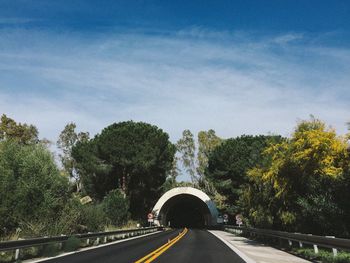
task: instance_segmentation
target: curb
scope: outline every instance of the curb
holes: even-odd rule
[[[237,248],[232,244],[231,243],[212,231],[213,230],[208,230],[209,234],[210,233],[220,240],[232,250],[247,263],[257,263],[257,262],[249,257],[244,253]]]

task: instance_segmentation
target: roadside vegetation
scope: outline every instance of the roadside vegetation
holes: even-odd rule
[[[98,231],[115,229],[126,226],[135,227],[138,222],[130,220],[134,218],[139,219],[145,213],[146,207],[145,203],[150,204],[160,193],[162,184],[164,183],[168,166],[171,166],[174,148],[168,140],[167,134],[153,126],[141,123],[127,122],[106,130],[94,139],[89,139],[88,133],[75,133],[75,124],[68,124],[59,137],[58,145],[63,152],[59,157],[62,162],[62,167],[57,165],[53,154],[50,150],[50,142],[38,139],[38,130],[32,125],[18,123],[3,114],[0,125],[0,232],[1,240],[35,237]],[[134,137],[116,141],[120,143],[119,148],[109,142],[109,132],[123,132],[130,135],[138,129],[138,133],[134,133]],[[99,155],[112,157],[116,155],[118,159],[106,161]],[[72,156],[73,147],[76,154],[79,164]],[[121,149],[130,149],[134,152],[118,152]],[[127,154],[135,157],[130,164]],[[123,171],[119,176],[115,172],[119,168]],[[149,175],[154,173],[154,181]],[[133,140],[140,137],[139,142]],[[100,150],[95,152],[98,146]],[[132,206],[130,200],[134,201]]]
[[[278,135],[244,135],[233,138],[223,139],[216,136],[215,131],[199,132],[197,142],[191,131],[185,130],[182,137],[177,143],[177,156],[179,164],[191,175],[193,186],[200,188],[211,196],[215,201],[221,213],[229,214],[229,223],[235,224],[235,216],[240,213],[243,217],[243,223],[248,226],[288,231],[350,238],[350,178],[349,135],[338,135],[334,129],[328,126],[323,122],[311,116],[309,120],[299,121],[289,139]]]
[[[291,137],[287,138],[276,136],[263,137],[259,136],[250,137],[244,136],[227,140],[214,150],[209,158],[209,163],[205,174],[207,179],[214,184],[217,191],[224,196],[224,210],[232,216],[239,213],[243,215],[245,224],[257,227],[305,233],[310,233],[322,235],[333,235],[339,237],[350,237],[350,184],[349,161],[349,148],[348,137],[337,135],[334,129],[328,127],[321,121],[312,117],[310,120],[298,123]]]
[[[176,186],[193,186],[206,192],[216,203],[220,211],[229,215],[229,223],[235,223],[235,215],[242,214],[244,224],[249,226],[350,238],[350,180],[349,137],[336,135],[336,131],[314,117],[298,123],[289,139],[276,135],[244,135],[227,139],[219,138],[214,130],[200,131],[196,138],[190,130],[184,130],[181,138],[174,144],[170,142],[168,134],[156,126],[141,122],[130,121],[115,123],[105,128],[91,139],[88,132],[77,132],[75,123],[68,123],[59,136],[56,144],[61,154],[55,157],[51,150],[53,142],[40,138],[36,126],[19,123],[3,114],[0,123],[0,232],[1,240],[50,235],[70,234],[133,226],[138,223],[146,224],[146,216],[162,193]],[[192,182],[178,182],[177,178],[182,172],[187,174]]]

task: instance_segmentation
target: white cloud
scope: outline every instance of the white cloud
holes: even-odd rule
[[[96,133],[108,124],[129,119],[154,123],[170,134],[172,141],[178,139],[183,129],[189,128],[195,132],[213,127],[222,137],[230,137],[242,134],[278,133],[287,137],[299,119],[304,119],[313,114],[333,126],[341,133],[346,133],[345,122],[349,121],[350,50],[309,45],[294,45],[293,41],[305,36],[289,34],[258,40],[248,35],[213,32],[200,29],[192,29],[188,32],[182,31],[175,34],[155,35],[132,34],[100,35],[95,38],[70,34],[59,36],[43,32],[22,31],[12,33],[0,32],[0,111],[8,114],[17,120],[37,124],[42,136],[55,141],[66,122],[75,121],[80,129]],[[282,45],[278,50],[275,46],[277,42]]]
[[[287,34],[281,35],[274,38],[273,41],[274,42],[278,44],[282,45],[297,41],[303,39],[303,34],[299,33],[289,33]]]

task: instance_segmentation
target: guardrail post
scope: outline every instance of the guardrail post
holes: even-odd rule
[[[104,239],[104,243],[107,243],[107,236],[105,236]]]
[[[332,248],[333,256],[336,257],[337,255],[337,249],[336,248]],[[328,238],[335,238],[335,236],[325,236]]]
[[[303,243],[299,241],[299,247],[302,248],[303,247]]]
[[[91,239],[87,238],[86,244],[89,245],[90,241],[90,240]],[[91,232],[88,232],[89,235]]]
[[[59,245],[59,249],[61,250],[63,246],[63,242],[60,242]],[[61,234],[61,236],[66,236],[63,234]]]
[[[20,253],[20,249],[16,249],[15,252],[15,260],[18,261]]]
[[[289,246],[292,246],[292,242],[293,241],[289,240],[288,241]]]
[[[316,254],[318,254],[319,253],[318,246],[315,244],[313,244],[314,252]],[[308,236],[312,236],[312,234],[307,234]]]
[[[96,240],[96,245],[99,245],[100,238],[98,237]]]

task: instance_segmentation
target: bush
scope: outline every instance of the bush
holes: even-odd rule
[[[319,261],[323,263],[350,263],[350,253],[342,252],[338,252],[337,256],[335,257],[333,256],[333,252],[327,250],[321,249],[318,254],[315,254],[313,249],[310,249],[304,248],[302,249],[297,249],[296,248],[295,253],[303,257],[304,258],[311,260],[315,260]]]
[[[87,228],[84,224],[83,219],[84,221],[84,207],[80,202],[78,198],[72,197],[66,204],[55,223],[52,226],[53,234],[61,234],[70,235],[83,232],[87,230]]]
[[[4,251],[0,252],[0,263],[14,262],[13,261],[14,254],[13,251]]]
[[[72,236],[73,237],[69,237],[67,241],[64,243],[63,250],[66,252],[74,251],[78,249],[80,246],[81,241],[80,240],[79,238]]]
[[[38,247],[27,247],[29,248],[25,248],[21,249],[20,256],[21,254],[21,258],[22,260],[24,259],[28,259],[36,257],[40,254],[40,248]]]
[[[42,255],[45,257],[52,257],[58,255],[60,250],[60,244],[58,243],[51,243],[43,246]]]
[[[103,209],[109,221],[112,225],[120,226],[124,224],[128,221],[129,215],[128,211],[129,207],[129,203],[128,199],[124,197],[122,193],[117,189],[109,192],[107,196],[104,199],[102,203]]]
[[[61,176],[51,153],[43,146],[38,144],[32,145],[22,145],[13,141],[2,141],[0,144],[0,207],[0,234],[6,235],[14,232],[16,228],[29,224],[43,225],[44,227],[39,234],[43,235],[48,234],[47,229],[57,218],[57,212],[62,210],[66,201],[69,197],[69,183],[66,177]]]
[[[82,224],[87,227],[87,231],[96,232],[94,231],[99,231],[103,230],[105,225],[107,225],[108,221],[108,220],[104,211],[101,204],[95,204],[97,205],[89,204],[88,205],[84,205],[82,211]]]

